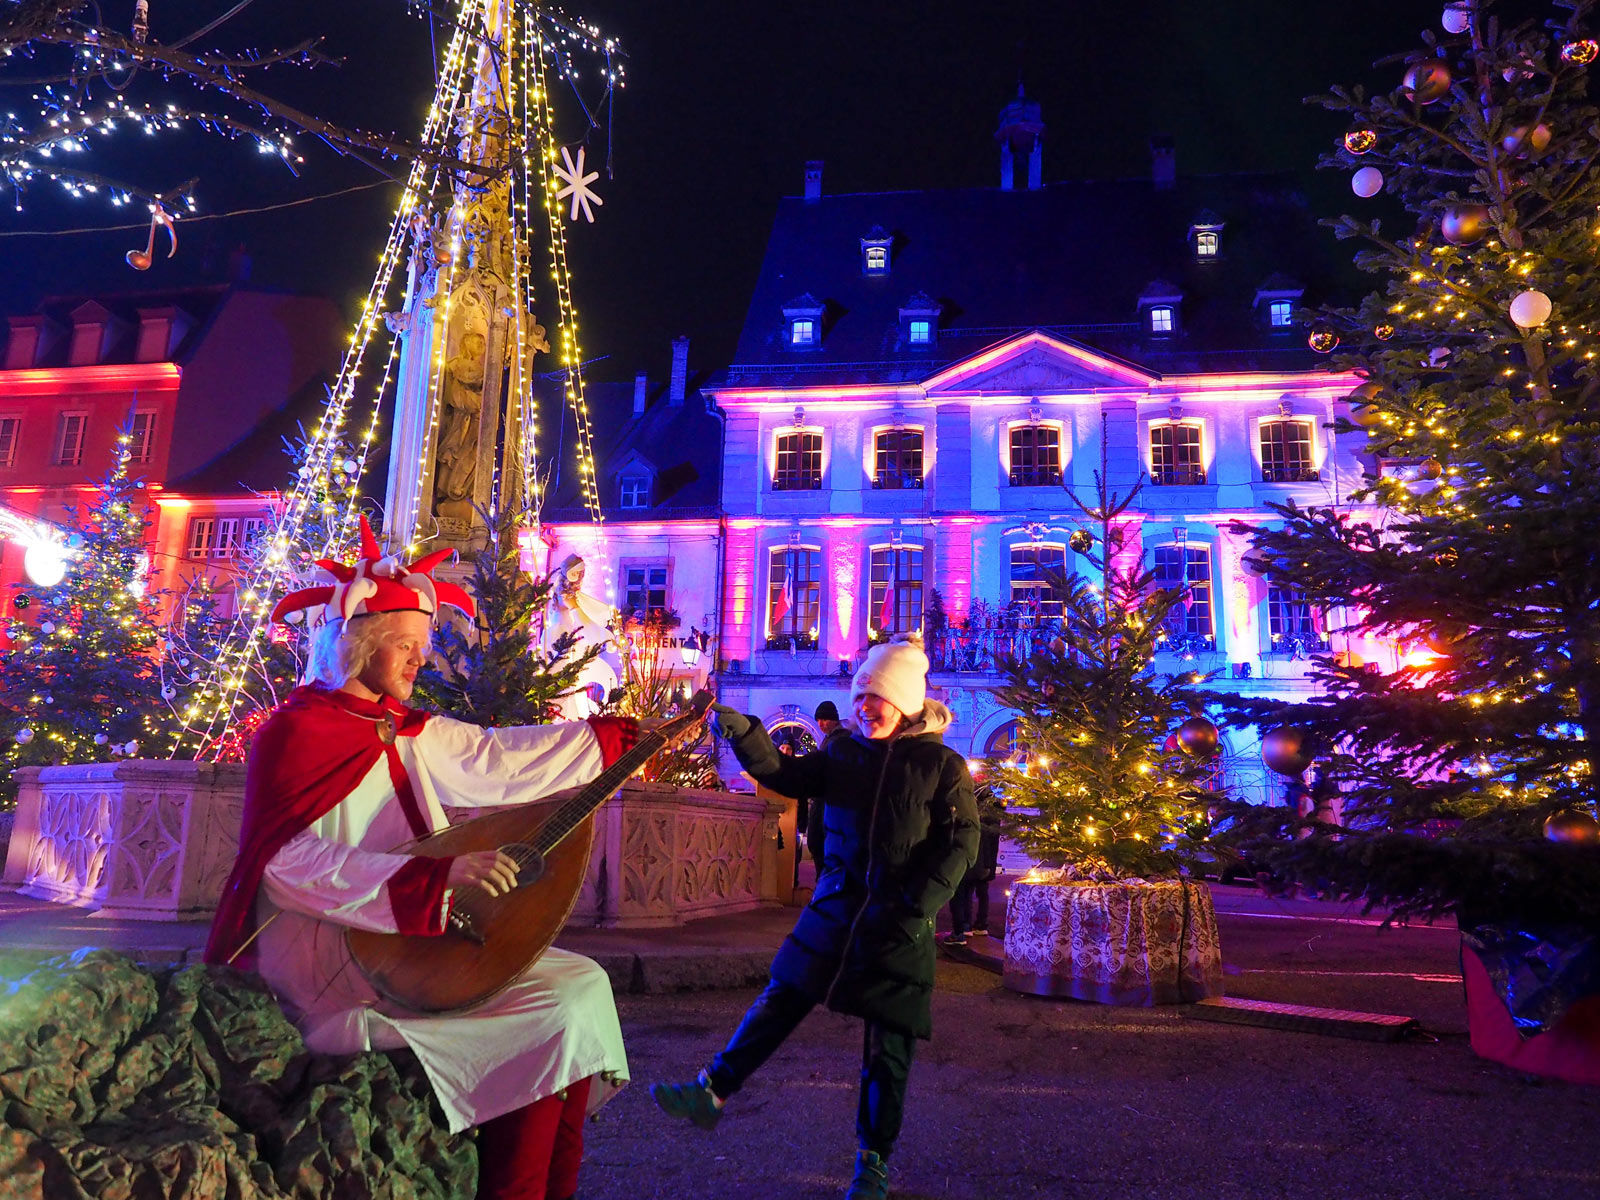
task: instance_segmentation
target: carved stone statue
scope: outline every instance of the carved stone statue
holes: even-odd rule
[[[458,350],[445,364],[442,386],[442,408],[435,477],[435,509],[441,518],[470,521],[473,510],[473,495],[478,453],[478,436],[486,374],[486,335],[480,327],[468,326],[462,334]]]
[[[577,648],[580,652],[596,645],[605,646],[607,651],[586,666],[580,677],[583,688],[557,705],[567,719],[581,719],[593,713],[618,682],[617,664],[610,645],[612,612],[608,604],[582,590],[586,568],[584,561],[579,555],[569,555],[549,576],[552,590],[545,630],[545,646],[550,647],[565,633],[578,636]]]

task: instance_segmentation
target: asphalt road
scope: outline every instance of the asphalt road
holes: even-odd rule
[[[1438,1041],[1389,1044],[1193,1021],[1170,1009],[1120,1009],[1013,995],[980,968],[941,962],[933,1042],[923,1045],[912,1072],[906,1126],[890,1167],[894,1195],[904,1200],[1032,1197],[1071,1200],[1166,1198],[1332,1200],[1347,1198],[1576,1200],[1600,1196],[1600,1090],[1532,1080],[1478,1059],[1469,1050],[1453,929],[1395,929],[1335,921],[1222,916],[1228,992],[1233,995],[1415,1016]],[[722,1043],[755,991],[619,997],[634,1082],[590,1126],[581,1195],[587,1200],[672,1198],[817,1200],[842,1194],[852,1164],[860,1023],[818,1011],[731,1104],[719,1128],[708,1134],[659,1115],[645,1090],[650,1080],[689,1078]]]

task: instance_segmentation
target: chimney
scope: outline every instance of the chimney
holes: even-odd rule
[[[648,376],[646,372],[637,372],[635,380],[633,402],[633,413],[635,417],[643,415],[646,407],[648,386]]]
[[[804,187],[804,200],[809,201],[815,201],[820,199],[822,194],[822,173],[824,164],[822,160],[811,160],[805,164]]]
[[[1045,127],[1040,104],[1027,98],[1020,79],[1016,98],[1002,110],[996,136],[1001,152],[1001,189],[1010,191],[1015,186],[1016,164],[1020,156],[1026,155],[1028,190],[1038,190],[1042,185],[1042,144]]]
[[[687,367],[690,339],[684,335],[674,339],[672,345],[672,361],[669,392],[669,402],[675,406],[683,404],[686,394],[688,372]]]
[[[1176,167],[1175,146],[1172,136],[1154,136],[1150,142],[1152,158],[1152,182],[1157,190],[1171,190],[1176,184]]]

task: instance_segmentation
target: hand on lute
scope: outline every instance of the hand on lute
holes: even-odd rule
[[[447,877],[447,886],[454,888],[478,887],[493,897],[509,893],[516,885],[518,867],[514,859],[500,850],[487,850],[458,855],[454,859]]]

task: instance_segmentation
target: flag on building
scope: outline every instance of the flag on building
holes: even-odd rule
[[[878,615],[878,627],[884,631],[892,631],[895,625],[896,607],[896,564],[897,556],[892,550],[888,557],[888,572],[883,597]]]
[[[784,555],[784,576],[781,588],[773,607],[772,620],[773,631],[775,634],[787,614],[793,609],[795,596],[794,585],[794,557],[792,553]]]

